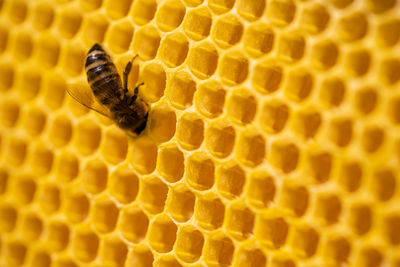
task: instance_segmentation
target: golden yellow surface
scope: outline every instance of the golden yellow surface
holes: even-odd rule
[[[68,267],[77,266],[235,266],[239,267],[400,266],[400,2],[395,0],[54,0],[0,0],[0,266]],[[73,82],[86,82],[84,67],[86,52],[96,42],[102,43],[112,56],[121,72],[129,59],[138,54],[130,79],[130,87],[143,80],[140,94],[151,106],[148,125],[142,137],[131,140],[109,120],[83,107],[68,96],[65,90]]]

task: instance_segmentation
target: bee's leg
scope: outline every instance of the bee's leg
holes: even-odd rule
[[[139,84],[135,87],[134,92],[134,94],[130,100],[129,99],[128,105],[130,105],[136,100],[138,95],[140,85],[141,86],[145,84],[143,82]]]
[[[123,83],[124,93],[126,94],[128,91],[128,77],[132,68],[133,61],[135,60],[138,55],[135,55],[132,60],[128,62],[123,73]]]

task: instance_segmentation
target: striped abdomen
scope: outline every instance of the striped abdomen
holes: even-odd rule
[[[88,82],[94,94],[100,103],[109,106],[116,104],[123,98],[123,90],[120,76],[117,71],[117,70],[110,57],[105,51],[99,44],[95,44],[89,51],[86,60],[85,68],[86,68]]]

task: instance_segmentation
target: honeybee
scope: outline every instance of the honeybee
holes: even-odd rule
[[[132,136],[137,136],[145,129],[147,121],[149,109],[148,105],[143,99],[138,96],[139,88],[143,83],[138,84],[134,89],[133,95],[129,95],[128,86],[128,76],[131,70],[133,62],[136,56],[127,64],[123,73],[123,85],[121,82],[121,78],[111,58],[101,45],[95,44],[88,52],[86,59],[85,67],[87,75],[87,80],[91,89],[74,85],[68,87],[67,92],[77,101],[84,106],[101,114],[111,119],[122,129]]]

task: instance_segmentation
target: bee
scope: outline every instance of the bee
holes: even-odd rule
[[[121,82],[121,78],[111,58],[101,45],[95,43],[88,53],[86,59],[85,67],[87,75],[87,79],[90,89],[77,86],[69,86],[67,92],[77,101],[84,106],[101,114],[111,119],[122,129],[132,136],[137,136],[145,129],[147,121],[149,109],[148,105],[143,99],[139,97],[139,88],[143,83],[138,84],[134,89],[133,95],[129,95],[128,84],[128,76],[131,70],[133,62],[137,56],[128,62],[123,73],[123,85]]]

